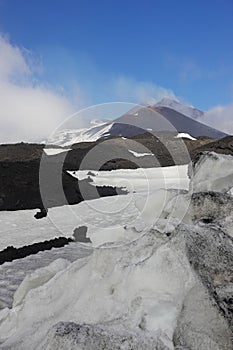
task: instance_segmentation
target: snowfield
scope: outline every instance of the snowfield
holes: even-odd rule
[[[133,192],[136,191],[137,193],[142,192],[146,193],[155,191],[162,188],[166,189],[170,188],[183,189],[188,189],[189,185],[188,170],[188,165],[180,165],[182,166],[177,166],[154,168],[147,168],[145,169],[141,168],[130,170],[124,169],[120,170],[104,171],[91,171],[93,175],[89,175],[90,171],[82,170],[76,171],[70,171],[69,174],[81,180],[86,179],[90,177],[92,181],[92,185],[101,186],[107,185],[112,186],[123,187],[127,189],[127,191]]]
[[[102,171],[100,172],[92,171],[96,176],[91,177],[94,185],[102,186],[107,185],[127,188],[130,194],[118,197],[109,197],[83,202],[78,205],[58,207],[49,209],[49,215],[41,220],[37,220],[33,217],[37,210],[26,210],[10,212],[6,211],[0,212],[0,223],[1,227],[0,244],[0,251],[11,245],[18,247],[50,239],[61,236],[71,237],[75,228],[82,225],[88,225],[90,232],[103,227],[115,226],[115,223],[124,226],[136,220],[140,222],[140,215],[134,203],[141,194],[142,199],[149,193],[157,190],[161,188],[173,188],[188,189],[189,183],[187,172],[187,166],[171,167],[146,169],[128,170]],[[80,171],[76,172],[70,172],[71,175],[80,179],[88,178],[87,171]]]
[[[45,148],[43,149],[45,153],[45,154],[49,156],[50,155],[54,155],[59,154],[61,153],[70,151],[72,149],[68,149],[54,148]]]
[[[232,157],[212,153],[202,155],[195,165],[193,170],[184,166],[159,169],[118,170],[109,172],[76,172],[71,174],[79,178],[91,177],[93,185],[99,184],[124,185],[129,191],[128,195],[97,199],[81,203],[75,206],[56,208],[49,211],[49,217],[28,225],[40,236],[39,226],[49,232],[53,224],[57,227],[49,234],[53,236],[57,229],[70,236],[74,228],[82,224],[88,227],[87,233],[93,243],[87,245],[88,253],[81,258],[69,259],[68,255],[60,255],[58,260],[50,259],[46,265],[24,277],[13,297],[12,307],[5,307],[0,313],[0,348],[5,349],[39,349],[53,350],[57,349],[98,350],[173,350],[177,349],[204,350],[232,350],[232,311],[231,307],[233,266],[232,256],[233,248],[233,199],[229,191],[232,187],[233,177]],[[18,218],[18,239],[22,235],[27,223],[20,227],[20,219]],[[19,213],[4,213],[3,228],[9,215],[23,215]],[[6,243],[13,230],[7,232],[7,225],[4,232],[9,234],[1,246]],[[70,252],[76,247],[81,247],[76,243],[72,243]],[[24,215],[29,217],[30,212],[26,211]],[[29,226],[25,240],[31,230]],[[68,247],[64,247],[61,251],[65,252]],[[17,266],[16,260],[11,266]],[[8,270],[12,263],[7,263]],[[189,183],[187,172],[191,179]]]
[[[76,143],[85,142],[92,142],[97,140],[108,135],[109,130],[113,127],[111,123],[101,123],[100,121],[100,123],[93,127],[80,129],[74,130],[76,129],[58,131],[47,140],[46,141],[47,144],[51,144],[66,147],[64,146],[69,146]]]

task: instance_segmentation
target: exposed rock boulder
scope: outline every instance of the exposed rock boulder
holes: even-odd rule
[[[170,350],[158,337],[154,337],[149,333],[141,331],[135,332],[131,332],[122,329],[118,332],[110,327],[105,325],[98,325],[78,324],[71,322],[60,322],[51,328],[41,349],[51,350],[55,349],[64,350],[98,350],[102,349],[107,350]]]
[[[203,350],[232,350],[232,332],[225,318],[218,311],[218,310],[214,304],[210,299],[207,291],[201,283],[197,283],[191,290],[185,298],[181,312],[177,322],[177,327],[174,333],[173,339],[174,345],[176,349]]]
[[[206,192],[210,191],[221,192],[228,192],[233,186],[233,157],[230,155],[221,155],[214,152],[204,152],[199,154],[189,166],[189,170],[188,174],[191,179],[190,182],[190,189],[193,193],[200,192]]]

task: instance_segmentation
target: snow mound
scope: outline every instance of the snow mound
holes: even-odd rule
[[[193,285],[195,279],[185,256],[182,252],[182,245],[173,246],[167,236],[163,237],[156,231],[151,231],[141,237],[137,240],[123,246],[105,249],[95,249],[91,256],[73,263],[47,283],[27,293],[22,304],[4,312],[0,313],[0,327],[1,341],[5,340],[4,347],[17,345],[17,349],[37,349],[49,329],[58,322],[63,321],[67,322],[72,321],[79,324],[114,324],[115,331],[121,326],[128,332],[136,332],[142,329],[150,334],[154,336],[157,331],[165,341],[169,349],[173,349],[172,344],[172,337],[185,295]],[[65,286],[69,286],[68,290]]]
[[[68,260],[62,259],[58,259],[53,262],[47,266],[36,270],[36,271],[31,274],[27,275],[23,281],[18,288],[14,295],[13,307],[14,307],[20,304],[23,300],[30,290],[34,289],[44,284],[50,280],[52,278],[60,271],[65,269],[70,263]]]

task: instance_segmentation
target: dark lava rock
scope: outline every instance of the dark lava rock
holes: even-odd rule
[[[222,154],[226,154],[233,155],[233,136],[228,136],[221,139],[213,141],[214,142],[208,142],[207,144],[203,145],[202,145],[191,150],[190,149],[191,158],[195,160],[195,159],[199,159],[199,155],[207,151],[214,152]]]
[[[87,227],[85,226],[81,226],[77,228],[74,231],[73,235],[76,242],[89,243],[91,243],[91,239],[86,237],[87,231]]]
[[[149,333],[138,331],[134,332],[123,329],[113,329],[108,325],[77,324],[73,322],[59,322],[50,329],[43,343],[43,348],[48,350],[57,349],[66,349],[89,350],[98,350],[102,349],[107,350],[118,350],[122,349],[129,350],[168,350],[169,348],[165,345],[158,335],[153,336]]]
[[[48,210],[47,210],[43,208],[42,210],[41,208],[40,212],[38,212],[33,216],[37,219],[40,219],[46,217],[48,212]]]
[[[213,225],[209,225],[205,226],[195,226],[191,229],[189,225],[189,232],[185,235],[187,254],[191,265],[198,275],[219,309],[228,321],[230,326],[233,327],[233,305],[232,301],[233,291],[233,260],[232,256],[233,248],[233,239],[217,226]]]
[[[7,247],[7,248],[0,252],[0,265],[6,262],[9,262],[18,259],[24,258],[29,255],[36,254],[41,251],[53,249],[51,248],[59,248],[64,246],[68,244],[73,241],[73,239],[64,237],[60,237],[47,241],[35,243],[31,245],[25,246],[18,248],[16,248],[12,246]]]

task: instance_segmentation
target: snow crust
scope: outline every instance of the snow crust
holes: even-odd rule
[[[130,192],[140,192],[149,193],[162,188],[167,188],[188,189],[189,185],[189,179],[187,173],[188,169],[188,165],[180,165],[182,166],[177,166],[154,168],[147,168],[145,169],[141,168],[129,170],[128,169],[124,169],[108,171],[95,171],[89,170],[69,171],[69,174],[80,180],[86,179],[90,176],[91,180],[92,180],[91,184],[97,186],[102,186],[106,185],[111,186],[124,187]],[[87,174],[91,171],[95,175],[93,176]]]
[[[81,180],[89,177],[94,181],[90,183],[94,186],[102,186],[106,185],[126,188],[130,194],[118,197],[111,197],[101,198],[94,200],[82,202],[76,205],[59,207],[49,209],[48,216],[39,221],[34,219],[35,210],[24,210],[11,212],[7,211],[0,211],[0,218],[1,231],[0,240],[0,251],[11,245],[18,247],[38,242],[55,238],[60,236],[71,237],[75,228],[84,225],[88,225],[88,234],[104,228],[117,225],[116,223],[123,227],[133,222],[140,222],[142,218],[140,213],[134,203],[142,198],[143,203],[148,196],[147,195],[162,188],[167,188],[188,189],[189,181],[187,174],[187,166],[181,166],[128,170],[98,171],[91,171],[95,176],[87,175],[89,171],[84,171],[70,172],[71,175]]]
[[[204,350],[210,346],[215,350],[230,350],[232,345],[226,340],[231,338],[231,333],[226,320],[209,299],[214,295],[216,303],[220,303],[222,311],[226,305],[226,296],[230,295],[232,288],[228,281],[229,263],[231,240],[228,236],[228,229],[232,224],[232,198],[227,192],[232,186],[233,166],[233,157],[216,154],[212,152],[201,156],[189,171],[190,181],[189,191],[180,187],[180,181],[176,181],[176,187],[161,187],[161,174],[158,169],[147,170],[159,184],[148,193],[144,182],[140,184],[139,170],[132,173],[136,177],[135,186],[138,192],[132,197],[133,188],[128,196],[113,198],[113,203],[107,198],[107,207],[103,198],[91,202],[95,207],[95,220],[103,221],[103,228],[91,229],[94,218],[87,218],[88,233],[92,240],[94,248],[92,254],[71,263],[64,260],[55,261],[47,267],[34,272],[24,280],[16,292],[12,309],[6,308],[0,312],[0,343],[4,349],[67,349],[89,350],[112,349],[116,350],[145,349],[173,350],[187,346],[192,350]],[[216,220],[211,224],[203,224],[201,213],[212,216],[211,209],[215,212]],[[108,172],[108,182],[114,183],[117,179],[116,174],[129,175],[129,172]],[[105,182],[107,175],[96,172],[92,178]],[[219,207],[219,214],[210,202],[222,201],[224,208]],[[165,169],[170,176],[170,185],[174,185],[174,169]],[[195,306],[201,305],[200,314],[195,313]],[[218,285],[220,279],[224,280],[224,288]],[[122,201],[126,204],[130,197],[130,204],[123,208]],[[200,331],[201,343],[196,342]],[[63,222],[66,217],[63,207]],[[83,172],[75,176],[86,176]],[[220,274],[215,272],[218,266]],[[206,288],[210,288],[210,293],[206,292]]]
[[[0,326],[1,340],[5,339],[4,346],[9,347],[16,343],[19,350],[27,348],[34,349],[42,349],[41,342],[45,337],[48,330],[56,323],[60,321],[91,324],[104,324],[117,332],[121,331],[119,324],[125,329],[134,333],[138,332],[143,339],[145,332],[153,334],[158,333],[168,349],[173,349],[172,340],[172,335],[176,325],[176,320],[181,309],[184,297],[195,282],[195,278],[186,258],[181,252],[183,248],[179,245],[175,247],[167,240],[153,231],[142,236],[139,240],[120,247],[111,248],[111,245],[101,249],[96,249],[91,256],[73,263],[56,275],[49,281],[36,289],[29,290],[22,305],[17,306],[10,310],[5,309],[0,314]],[[64,286],[70,286],[67,290]]]

